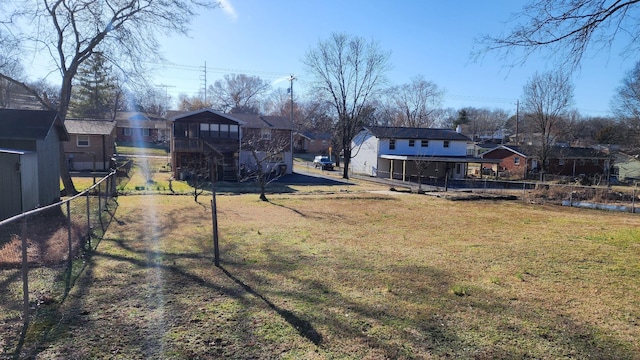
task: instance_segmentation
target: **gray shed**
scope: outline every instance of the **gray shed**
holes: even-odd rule
[[[0,149],[0,189],[7,189],[1,193],[2,201],[2,206],[0,206],[0,220],[5,219],[10,217],[35,208],[39,203],[39,195],[37,182],[38,176],[37,156],[35,152],[4,149]]]
[[[63,123],[55,111],[0,109],[0,149],[3,149],[0,158],[0,176],[2,185],[0,193],[1,218],[18,214],[22,211],[29,211],[38,205],[45,206],[54,203],[60,199],[60,155],[61,141],[69,141],[69,136]]]

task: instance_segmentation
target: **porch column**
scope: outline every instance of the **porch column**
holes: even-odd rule
[[[390,179],[393,180],[394,163],[394,161],[392,158],[390,161]]]
[[[403,167],[402,180],[403,182],[406,181],[406,160],[403,160],[402,163]]]

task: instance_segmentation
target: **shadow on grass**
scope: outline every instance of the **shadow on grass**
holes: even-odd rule
[[[471,291],[470,296],[456,296],[447,292],[457,282],[454,274],[429,265],[395,264],[378,268],[354,249],[354,253],[331,253],[336,259],[322,267],[321,259],[293,246],[264,244],[264,248],[256,249],[266,258],[249,264],[230,247],[223,247],[223,262],[218,279],[208,279],[197,273],[198,265],[210,274],[216,275],[209,249],[196,249],[192,252],[170,252],[157,250],[148,239],[148,225],[141,221],[139,234],[129,239],[102,239],[114,244],[114,251],[104,252],[97,251],[88,265],[91,270],[97,257],[101,257],[122,262],[114,270],[124,273],[134,272],[123,264],[131,264],[136,269],[162,270],[162,280],[173,284],[153,285],[157,293],[169,292],[189,297],[196,290],[187,286],[192,283],[204,288],[214,298],[216,291],[239,302],[246,308],[262,303],[297,331],[298,335],[334,355],[344,350],[337,347],[345,343],[370,357],[389,358],[416,358],[422,355],[447,358],[520,358],[541,357],[541,352],[532,352],[531,346],[567,349],[575,358],[630,359],[636,358],[626,344],[600,334],[598,328],[579,323],[566,314],[545,312],[545,307],[528,301],[518,302],[488,290]],[[467,329],[484,323],[473,319],[474,314],[477,318],[490,317],[502,320],[489,331],[502,332],[496,339],[472,338],[483,332]],[[379,286],[390,282],[383,300],[373,301],[352,295],[350,288],[363,292],[370,286]],[[134,339],[144,338],[148,329],[114,321],[112,331],[122,331]],[[163,357],[161,339],[167,333],[159,333],[152,343],[144,343],[142,352],[145,357]],[[169,212],[153,235],[154,239],[170,241],[167,232],[178,225]],[[83,298],[94,285],[89,276],[81,285],[78,296],[73,298],[72,309],[83,309]],[[177,313],[194,313],[193,304],[173,301],[171,311]],[[297,273],[302,268],[334,270],[337,283],[327,278],[329,274]],[[247,340],[244,333],[247,328],[228,322],[226,326],[243,342]],[[141,297],[155,308],[164,305],[157,297],[146,295]],[[111,284],[115,293],[112,300],[118,301],[127,295],[116,284]],[[201,260],[201,263],[177,267],[174,262],[181,259]],[[66,320],[76,325],[82,324],[82,312],[78,312]],[[57,334],[49,333],[51,341],[63,337],[66,328],[59,326]],[[274,280],[296,284],[291,287],[270,286]],[[471,317],[468,324],[455,323],[467,312]],[[136,279],[138,287],[149,286],[149,278]],[[519,348],[517,342],[527,338],[529,348]],[[406,312],[401,308],[408,304],[421,311]],[[276,304],[282,301],[293,305],[288,310]],[[301,214],[305,209],[285,208]],[[272,353],[262,352],[262,357],[271,357]],[[132,273],[126,281],[135,281]],[[238,352],[236,359],[247,354]],[[188,321],[187,326],[199,324]],[[137,310],[148,310],[141,305]],[[82,331],[93,331],[88,327]]]
[[[264,296],[231,274],[228,270],[221,266],[220,268],[224,274],[246,291],[248,293],[262,300],[265,304],[279,315],[288,323],[296,329],[300,335],[306,338],[317,346],[321,345],[323,341],[322,335],[314,329],[313,325],[308,321],[301,318],[296,315],[291,311],[278,307]]]
[[[72,251],[70,262],[64,262],[68,265],[61,269],[60,273],[52,279],[56,283],[64,283],[64,289],[59,299],[55,298],[59,294],[51,294],[41,298],[33,299],[34,289],[30,288],[30,295],[31,311],[29,323],[22,327],[21,333],[13,355],[14,360],[32,356],[41,342],[46,341],[52,334],[56,334],[56,322],[61,320],[64,316],[60,309],[67,300],[71,290],[86,271],[90,270],[93,265],[92,257],[101,241],[99,236],[92,242],[92,236],[96,233],[90,233],[86,236],[80,235],[88,232],[85,230],[76,230],[73,235],[76,241],[82,242],[82,246],[75,247]],[[114,219],[118,204],[115,200],[112,205],[104,204],[104,208],[98,214],[101,233],[102,235]],[[29,340],[36,344],[29,349],[25,349]],[[62,215],[60,222],[64,224],[68,222],[66,216]],[[53,268],[61,267],[58,263],[49,265]],[[29,283],[35,281],[30,279]]]

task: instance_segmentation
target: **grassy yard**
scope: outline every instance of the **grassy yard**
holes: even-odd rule
[[[298,189],[294,193],[270,196],[271,202],[261,202],[255,194],[218,196],[222,268],[213,267],[209,197],[196,204],[190,196],[121,196],[114,221],[68,297],[52,315],[35,317],[25,349],[39,359],[141,358],[318,359],[446,359],[583,358],[612,359],[639,359],[640,354],[640,219],[637,215],[524,204],[520,202],[454,202],[423,195],[358,191],[316,194],[313,189]]]

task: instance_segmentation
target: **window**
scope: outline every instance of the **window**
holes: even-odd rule
[[[389,150],[395,150],[395,139],[390,139],[389,142]]]
[[[270,129],[261,129],[261,139],[266,141],[270,141],[271,139],[271,133]]]
[[[77,147],[89,147],[90,145],[89,136],[87,135],[78,135],[77,138]]]
[[[210,137],[210,125],[206,123],[201,123],[200,126],[200,137],[206,138]]]
[[[230,125],[229,128],[229,137],[232,138],[238,138],[239,136],[239,129],[238,125]]]
[[[443,147],[446,148],[448,148],[450,144],[450,141],[446,140],[443,142]]]
[[[415,145],[415,140],[409,140],[409,147],[414,147]]]
[[[220,136],[219,132],[220,128],[220,125],[218,124],[209,124],[209,131],[210,137],[218,137]]]
[[[129,128],[123,128],[123,134],[126,136],[131,136],[132,132],[130,131],[133,129]]]
[[[520,158],[518,157],[514,157],[514,165],[519,166],[520,164]]]
[[[219,125],[220,137],[223,138],[229,138],[229,125],[227,124],[221,124]]]
[[[147,137],[151,136],[150,135],[150,129],[148,128],[142,128],[141,131],[142,136]]]
[[[429,145],[429,141],[427,140],[421,140],[421,147],[428,147]]]
[[[565,164],[565,159],[559,159],[558,161],[558,165],[560,166],[564,166]]]
[[[327,140],[322,140],[322,145],[325,146],[327,145]]]
[[[599,160],[597,159],[592,159],[592,161],[594,165],[598,165],[599,164]]]

